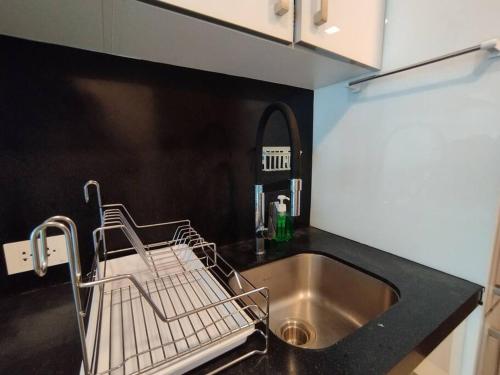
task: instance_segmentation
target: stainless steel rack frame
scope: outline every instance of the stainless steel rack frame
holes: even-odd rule
[[[190,362],[200,365],[203,354],[209,359],[221,353],[220,348],[229,343],[234,347],[246,341],[247,337],[255,334],[263,338],[264,344],[262,350],[253,349],[213,371],[218,372],[255,354],[266,354],[268,347],[269,294],[267,288],[256,288],[236,271],[219,255],[215,244],[206,242],[191,225],[190,220],[183,220],[142,226],[137,224],[123,204],[102,205],[98,182],[91,181],[85,185],[85,196],[88,201],[88,187],[93,185],[97,188],[101,225],[93,232],[94,246],[94,260],[91,272],[84,279],[81,269],[76,224],[65,216],[55,216],[48,219],[33,230],[30,237],[35,272],[40,276],[46,275],[48,264],[46,232],[50,227],[60,230],[65,236],[82,352],[82,373],[95,375],[112,374],[138,374],[169,370]],[[137,229],[157,227],[170,227],[173,234],[169,240],[147,244],[138,236]],[[110,231],[120,231],[131,246],[109,250],[105,235]],[[82,301],[81,289],[90,290],[85,307]]]

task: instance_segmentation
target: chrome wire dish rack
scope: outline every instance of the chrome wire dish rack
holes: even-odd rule
[[[159,373],[164,374],[184,373],[245,342],[249,336],[255,334],[263,338],[262,350],[253,349],[213,371],[218,372],[254,354],[266,354],[268,346],[269,297],[267,288],[256,288],[228,264],[217,252],[216,244],[205,241],[187,220],[139,226],[123,204],[102,205],[98,182],[90,181],[85,185],[85,197],[88,202],[88,189],[92,184],[96,187],[102,226],[93,231],[94,249],[94,260],[91,272],[83,279],[81,269],[76,225],[71,219],[61,216],[51,217],[32,231],[30,238],[35,272],[41,277],[47,273],[46,229],[58,228],[65,236],[83,357],[81,373],[86,375]],[[139,235],[138,230],[161,226],[172,234],[168,240],[147,245]],[[111,249],[106,235],[113,230],[121,233],[129,246]],[[90,290],[85,301],[82,301],[82,289]]]

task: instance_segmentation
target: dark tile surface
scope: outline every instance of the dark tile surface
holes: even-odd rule
[[[297,230],[294,242],[271,247],[264,258],[257,259],[254,253],[254,241],[245,241],[219,248],[222,255],[239,270],[248,268],[301,252],[316,252],[332,257],[384,280],[394,286],[400,292],[401,300],[383,314],[343,340],[329,348],[317,350],[305,350],[286,345],[271,334],[269,353],[263,356],[254,356],[227,370],[229,374],[385,374],[404,359],[411,351],[428,352],[437,341],[442,340],[476,307],[483,287],[347,239],[312,228]],[[65,284],[0,300],[0,374],[75,374],[79,367],[80,353],[70,286]],[[261,341],[254,339],[225,356],[191,372],[204,373],[253,347],[260,348]],[[428,339],[433,335],[435,340]]]
[[[83,270],[87,270],[93,254],[91,232],[99,225],[95,198],[88,206],[83,199],[83,184],[90,179],[97,179],[101,184],[104,203],[125,202],[138,223],[150,223],[189,218],[200,233],[221,245],[252,237],[253,225],[254,150],[259,119],[266,106],[276,101],[286,102],[296,114],[302,144],[303,206],[302,225],[309,225],[312,147],[313,91],[248,79],[114,56],[0,36],[0,171],[0,218],[0,244],[27,239],[31,230],[50,216],[61,214],[72,218],[78,226]],[[65,266],[52,268],[42,280],[30,272],[6,277],[3,255],[0,255],[0,293],[18,292],[70,279]],[[283,146],[289,143],[285,123],[280,114],[272,116],[266,132],[265,145]],[[165,239],[152,232],[151,242]],[[270,178],[282,179],[288,175],[281,173]]]

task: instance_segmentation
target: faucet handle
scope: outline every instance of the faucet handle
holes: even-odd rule
[[[261,238],[267,239],[267,234],[269,230],[267,227],[261,226],[256,229],[256,237]]]
[[[291,204],[291,216],[295,217],[300,216],[301,212],[301,200],[302,180],[300,179],[291,179],[290,182]]]

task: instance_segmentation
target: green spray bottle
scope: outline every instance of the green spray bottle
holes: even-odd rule
[[[286,195],[280,195],[276,198],[280,201],[277,208],[276,233],[274,239],[278,242],[282,242],[289,241],[293,235],[293,231],[291,219],[290,215],[287,214],[287,208],[284,202],[286,200],[290,200]]]

